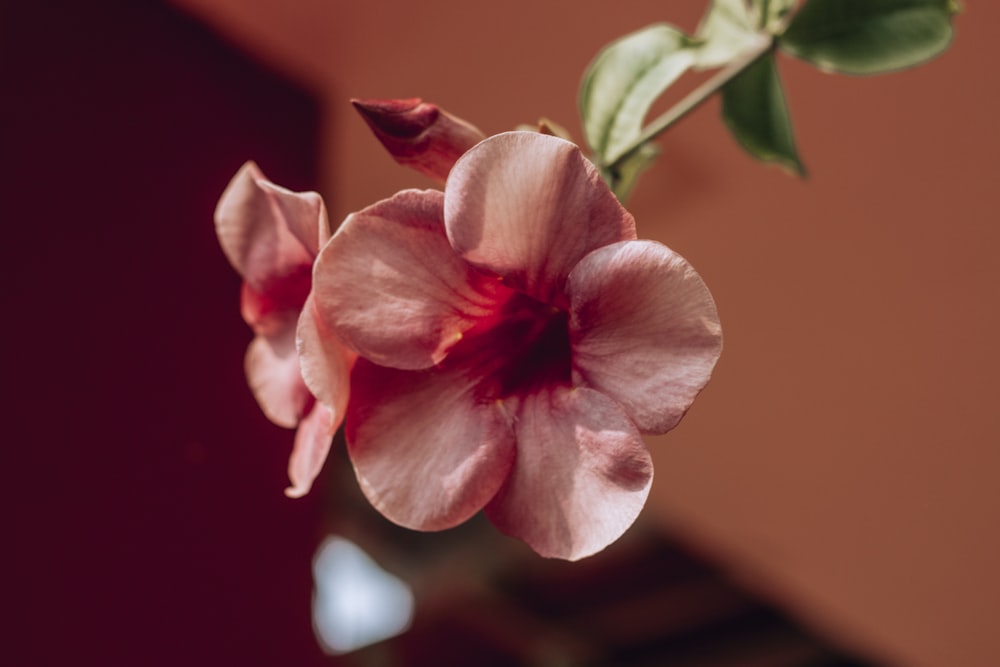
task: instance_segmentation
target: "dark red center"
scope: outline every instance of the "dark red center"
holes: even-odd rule
[[[493,315],[467,334],[448,356],[449,362],[465,365],[480,379],[479,388],[488,398],[504,398],[514,395],[528,393],[542,386],[569,383],[571,375],[571,349],[568,325],[568,312],[519,293],[513,293],[512,297]]]

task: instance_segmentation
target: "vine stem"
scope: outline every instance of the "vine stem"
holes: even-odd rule
[[[658,136],[698,107],[730,81],[771,51],[774,39],[767,37],[761,39],[759,44],[748,50],[696,88],[663,114],[652,121],[628,147],[623,153],[607,166],[608,171],[614,172],[634,153],[645,144]]]
[[[766,27],[770,11],[769,10],[770,0],[763,0],[761,7],[760,15],[759,19],[758,28],[762,30]]]

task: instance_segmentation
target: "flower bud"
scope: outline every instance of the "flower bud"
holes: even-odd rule
[[[399,164],[413,168],[441,183],[445,181],[452,167],[459,157],[485,137],[481,131],[472,125],[418,98],[395,100],[351,100],[353,104],[377,137]]]

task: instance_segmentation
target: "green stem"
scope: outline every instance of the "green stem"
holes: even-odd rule
[[[769,10],[770,0],[763,0],[762,2],[759,20],[758,29],[763,30],[767,25],[769,14]]]
[[[773,39],[762,39],[760,44],[751,49],[725,67],[692,91],[666,112],[652,121],[618,158],[605,168],[613,174],[635,152],[648,142],[654,139],[689,113],[697,108],[730,81],[752,65],[771,50],[773,46]]]

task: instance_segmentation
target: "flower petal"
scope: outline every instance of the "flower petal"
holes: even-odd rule
[[[287,326],[270,336],[257,335],[247,348],[244,363],[245,371],[250,388],[266,417],[274,423],[285,428],[294,428],[312,404],[313,399],[302,378],[295,343],[295,322],[293,318]]]
[[[486,136],[479,129],[431,104],[422,102],[419,98],[389,100],[351,100],[353,104],[375,135],[399,164],[410,167],[441,183],[445,182],[450,170],[460,156]]]
[[[286,497],[298,498],[307,494],[311,488],[312,484],[321,471],[330,450],[334,433],[339,423],[327,406],[315,401],[311,411],[299,424],[288,466],[288,475],[292,485],[285,490]]]
[[[323,324],[316,316],[314,299],[311,294],[306,302],[298,321],[296,340],[301,374],[307,387],[315,398],[330,411],[330,431],[335,431],[343,421],[350,393],[350,371],[356,359],[356,355],[345,347]]]
[[[495,309],[508,293],[495,279],[480,274],[456,255],[444,236],[441,192],[406,190],[350,216],[318,257],[313,278],[317,318],[352,350],[381,365],[405,369],[427,368],[440,361],[467,330]]]
[[[721,327],[713,298],[697,272],[683,258],[661,244],[650,241],[627,241],[596,250],[583,259],[571,273],[566,287],[571,303],[570,335],[573,342],[574,381],[603,392],[618,401],[643,433],[663,433],[674,427],[709,380],[722,348]]]
[[[453,168],[445,190],[445,222],[449,239],[457,252],[471,263],[503,277],[506,285],[547,303],[564,306],[563,288],[566,276],[579,260],[591,250],[617,241],[636,238],[634,220],[606,186],[596,168],[585,158],[574,144],[558,138],[531,132],[510,132],[488,138],[466,153]]]
[[[403,371],[381,367],[360,358],[352,374],[352,393],[345,430],[350,455],[362,490],[374,506],[389,519],[406,527],[422,530],[440,530],[461,524],[482,508],[503,484],[513,461],[514,436],[501,401],[478,399],[475,386],[458,370]]]
[[[292,485],[284,492],[288,497],[297,498],[306,495],[322,468],[330,449],[333,435],[344,419],[350,391],[349,375],[356,356],[345,348],[315,317],[314,300],[311,294],[305,304],[298,321],[296,340],[301,374],[305,384],[316,400],[310,413],[300,422],[289,462],[288,472]]]
[[[329,235],[329,226],[321,198],[315,193],[294,193],[269,182],[254,162],[247,162],[235,175],[220,199],[215,212],[216,231],[222,247],[231,264],[257,292],[267,294],[271,284],[299,271],[301,266],[311,264],[323,235]]]
[[[314,258],[331,235],[331,227],[322,197],[317,192],[294,192],[266,180],[258,180],[256,186],[269,197],[280,221],[309,252],[310,258]]]
[[[281,336],[286,329],[294,330],[297,317],[306,297],[309,293],[311,281],[310,266],[303,265],[299,271],[271,284],[265,293],[257,291],[246,282],[242,283],[240,304],[241,314],[244,320],[257,335],[274,336]]]
[[[618,538],[633,522],[644,505],[652,480],[652,463],[648,451],[634,425],[617,404],[606,396],[587,388],[555,387],[525,397],[518,409],[516,422],[517,456],[514,468],[506,484],[486,508],[486,514],[501,531],[522,539],[542,556],[576,560],[599,551]]]

